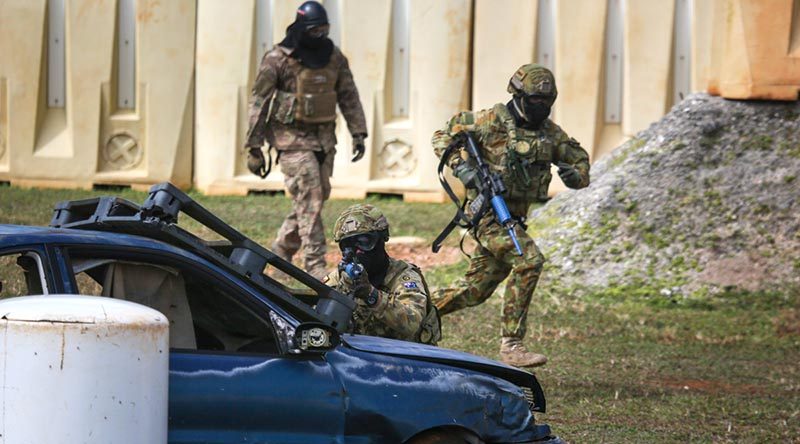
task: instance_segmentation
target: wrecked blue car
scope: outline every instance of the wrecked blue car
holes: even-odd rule
[[[413,343],[346,333],[354,305],[352,299],[331,289],[234,230],[174,186],[163,184],[154,186],[142,206],[112,197],[63,202],[56,206],[50,228],[0,225],[0,270],[6,283],[2,297],[30,294],[88,294],[123,299],[150,306],[164,313],[170,321],[169,443],[561,443],[546,424],[536,424],[533,414],[545,411],[545,398],[536,377],[530,373],[470,354]],[[179,212],[202,224],[204,233],[212,232],[218,240],[207,240],[177,226]],[[273,269],[293,278],[291,285],[270,277]]]

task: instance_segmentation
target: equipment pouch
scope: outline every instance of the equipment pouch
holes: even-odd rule
[[[292,124],[295,119],[297,99],[295,94],[278,90],[276,91],[273,103],[273,108],[271,120],[273,120],[283,124]]]
[[[425,344],[436,345],[441,338],[441,329],[438,311],[434,305],[431,302],[428,306],[428,311],[422,322],[419,337],[420,342]]]
[[[548,194],[549,185],[552,178],[552,174],[549,167],[542,169],[539,178],[539,182],[537,192],[537,200],[540,202],[545,202],[549,199]]]
[[[298,104],[295,114],[295,119],[299,121],[311,123],[318,123],[333,122],[336,117],[336,112],[337,96],[335,92],[325,92],[323,93],[298,95]]]

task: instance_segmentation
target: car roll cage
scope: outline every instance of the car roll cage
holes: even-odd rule
[[[50,227],[56,228],[90,230],[130,234],[157,240],[188,250],[245,279],[262,290],[277,297],[279,305],[303,321],[321,321],[342,333],[348,329],[355,303],[353,299],[338,292],[239,232],[202,206],[185,193],[170,183],[164,182],[151,187],[147,198],[141,206],[122,198],[114,197],[103,197],[59,202],[55,205]],[[263,273],[268,264],[310,288],[318,298],[314,308],[301,300],[286,287],[271,277]],[[205,240],[178,226],[178,217],[181,212],[226,240],[216,241]]]

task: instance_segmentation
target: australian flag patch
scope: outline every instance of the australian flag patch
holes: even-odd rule
[[[416,282],[404,282],[403,285],[405,288],[410,289],[414,289],[418,288]]]

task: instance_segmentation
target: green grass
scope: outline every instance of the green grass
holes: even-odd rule
[[[555,432],[570,442],[610,443],[761,442],[800,442],[800,296],[796,293],[724,294],[691,303],[657,303],[640,289],[612,287],[580,300],[566,294],[535,293],[529,316],[527,345],[549,357],[549,364],[535,371],[547,394],[548,413],[538,417],[552,426]],[[290,205],[283,196],[207,197],[192,193],[193,197],[241,231],[260,242],[270,242]],[[499,291],[484,304],[443,317],[444,335],[442,346],[497,358],[501,301]],[[117,193],[138,203],[144,199],[144,193],[22,190],[0,185],[0,223],[47,224],[54,201]],[[393,235],[415,235],[431,240],[450,219],[453,209],[448,205],[408,204],[392,199],[371,198],[367,200],[383,209],[392,225]],[[432,287],[447,285],[465,273],[466,261],[424,270]],[[324,216],[329,231],[338,212],[354,201],[332,201],[327,204]],[[457,245],[457,237],[454,233],[448,243]]]

